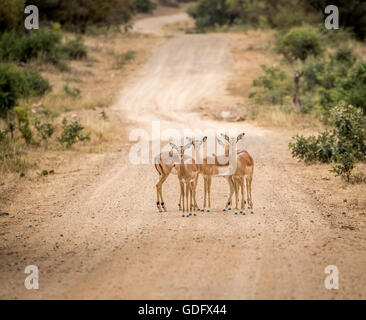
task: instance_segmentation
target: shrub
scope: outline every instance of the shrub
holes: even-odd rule
[[[62,122],[63,130],[60,137],[57,138],[60,143],[67,148],[69,148],[74,144],[80,141],[85,141],[90,140],[90,135],[89,133],[85,135],[81,132],[85,129],[84,128],[79,122],[75,120],[73,121],[69,124],[66,118],[64,118]]]
[[[26,34],[20,35],[14,32],[3,33],[0,38],[0,60],[7,61],[23,62],[25,63],[35,59],[40,58],[48,62],[57,63],[61,58],[60,52],[58,48],[61,42],[61,34],[62,33],[44,30],[39,30]]]
[[[18,128],[21,133],[23,139],[25,140],[26,144],[31,144],[33,141],[33,136],[32,132],[30,128],[30,123],[27,109],[22,107],[15,107],[14,110],[18,120]]]
[[[24,97],[37,97],[42,96],[51,90],[51,87],[47,79],[43,78],[38,71],[30,70],[23,70],[23,78],[21,82],[24,86],[19,87],[20,94]]]
[[[156,3],[155,3],[150,0],[136,0],[136,5],[137,11],[147,13],[151,13],[156,7],[157,6]]]
[[[85,33],[87,26],[94,25],[101,25],[105,26],[118,25],[128,23],[135,13],[136,9],[136,4],[135,0],[83,0],[55,1],[33,0],[28,3],[37,5],[43,17],[49,21],[54,21],[60,23],[64,29],[67,29],[78,32]]]
[[[43,141],[47,143],[48,139],[51,138],[55,131],[55,128],[53,124],[53,120],[56,115],[52,112],[46,109],[40,111],[40,116],[35,116],[33,119],[33,124],[36,130],[38,135],[41,139]]]
[[[320,100],[320,104],[327,113],[333,106],[337,104],[341,101],[345,101],[347,104],[351,104],[362,109],[366,114],[366,93],[365,89],[366,81],[366,63],[359,61],[350,68],[344,70],[345,75],[342,77],[340,73],[334,81],[334,85],[329,88],[323,88],[319,90]]]
[[[339,87],[339,81],[346,78],[349,71],[356,62],[356,57],[351,49],[347,47],[342,47],[336,51],[334,55],[330,56],[329,61],[319,61],[311,59],[308,59],[305,64],[303,70],[304,77],[303,78],[304,90],[306,95],[311,98],[312,106],[319,105],[322,107],[322,113],[327,117],[323,120],[327,120],[331,108],[344,98],[344,93]],[[311,109],[310,104],[308,109]]]
[[[8,111],[16,105],[19,98],[24,97],[42,96],[51,89],[49,82],[40,75],[39,72],[35,71],[24,70],[14,65],[8,64],[0,64],[0,117],[5,118]]]
[[[7,134],[7,130],[0,130],[0,142],[4,141],[6,138]]]
[[[130,61],[133,60],[136,54],[136,52],[132,50],[129,50],[125,52],[117,55],[115,57],[115,61],[113,67],[113,68],[117,70],[123,68],[125,64],[126,64]]]
[[[23,15],[25,3],[25,0],[2,0],[0,3],[0,32],[6,31],[17,30],[21,28],[23,23]]]
[[[66,85],[64,85],[64,92],[68,95],[75,99],[76,98],[80,97],[81,95],[81,90],[78,88],[73,88],[69,87],[66,83]]]
[[[293,157],[297,158],[306,162],[336,162],[331,171],[337,175],[340,175],[348,181],[350,177],[351,172],[355,165],[356,161],[364,161],[366,153],[366,117],[360,109],[350,105],[340,104],[331,110],[331,118],[332,131],[325,131],[316,136],[305,137],[298,135],[294,136],[294,141],[289,143],[289,147]]]
[[[296,140],[294,142],[290,142],[289,146],[291,150],[292,156],[301,160],[307,163],[320,162],[327,163],[332,161],[334,152],[334,137],[329,131],[325,131],[317,136],[313,136],[305,137],[301,135],[297,135],[292,139]]]
[[[350,181],[350,179],[351,173],[355,166],[356,160],[355,155],[351,152],[350,148],[350,152],[347,152],[340,154],[339,153],[335,154],[335,162],[338,163],[334,165],[330,171],[331,172],[335,173],[336,176],[340,176],[348,182]]]
[[[322,55],[324,49],[322,45],[322,41],[321,36],[318,31],[314,28],[310,27],[296,27],[287,32],[284,36],[279,39],[276,44],[276,51],[284,56],[288,61],[292,62],[296,60],[300,60],[304,62],[310,55],[316,57]]]
[[[188,14],[194,18],[195,22],[196,28],[200,30],[216,25],[224,25],[230,23],[230,15],[228,11],[228,6],[225,0],[200,0],[188,9]]]
[[[250,97],[255,99],[257,103],[263,103],[265,102],[273,104],[283,104],[286,97],[290,95],[293,90],[292,82],[288,81],[286,73],[277,67],[268,67],[262,64],[261,68],[262,67],[264,74],[253,80],[253,86],[258,88],[261,90],[250,93]]]
[[[7,116],[8,111],[15,106],[20,95],[18,87],[19,89],[20,78],[18,68],[12,65],[8,65],[0,64],[0,115],[3,119]]]
[[[69,59],[78,60],[84,59],[87,58],[87,50],[84,44],[83,40],[81,36],[78,36],[74,39],[70,40],[63,45],[62,44],[61,50]]]

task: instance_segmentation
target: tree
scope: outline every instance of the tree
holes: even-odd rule
[[[27,3],[37,5],[42,13],[43,17],[49,20],[58,22],[64,26],[79,32],[84,33],[88,25],[93,24],[107,25],[108,26],[113,25],[126,24],[132,17],[135,13],[136,9],[136,2],[133,0],[65,0],[27,0]]]
[[[310,56],[316,57],[321,55],[324,51],[321,36],[318,31],[314,28],[310,27],[296,27],[287,32],[284,36],[277,41],[276,46],[276,51],[284,56],[288,61],[292,62],[296,60],[300,60],[303,62]]]
[[[25,0],[0,0],[0,34],[6,31],[10,31],[19,29],[23,24],[23,16],[24,12]]]

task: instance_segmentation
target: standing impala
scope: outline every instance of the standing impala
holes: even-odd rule
[[[224,158],[215,156],[211,157],[203,157],[202,154],[201,147],[207,139],[207,135],[202,139],[189,139],[191,140],[195,150],[195,154],[196,162],[199,167],[199,173],[203,175],[204,181],[204,202],[203,207],[201,211],[204,212],[205,210],[210,213],[211,201],[211,192],[212,176],[218,175],[221,173],[226,172],[228,167],[228,163],[222,165]],[[230,189],[230,194],[234,194],[234,185],[230,176],[226,176]],[[208,204],[208,207],[205,206]]]
[[[160,153],[159,155],[155,157],[154,162],[155,167],[157,171],[159,174],[160,178],[157,184],[156,183],[157,200],[156,204],[159,211],[161,213],[164,209],[165,213],[167,210],[163,199],[162,188],[163,183],[164,183],[172,171],[176,157],[176,154],[175,156],[172,149],[171,151],[167,152]]]
[[[199,167],[192,158],[185,156],[185,151],[193,145],[192,140],[184,146],[177,147],[172,141],[170,144],[172,148],[178,151],[180,159],[179,163],[174,165],[177,171],[180,186],[183,205],[182,204],[183,218],[187,212],[187,216],[191,216],[193,211],[194,216],[197,216],[195,212],[197,208],[196,203],[196,188],[199,171]],[[192,163],[186,163],[188,159]]]
[[[241,212],[244,214],[245,207],[244,198],[244,180],[246,183],[248,206],[248,210],[249,208],[253,214],[252,189],[252,183],[254,168],[254,162],[252,158],[247,151],[244,150],[238,153],[236,151],[236,146],[238,142],[246,134],[242,133],[236,138],[231,138],[224,134],[220,134],[225,140],[229,147],[229,157],[230,169],[223,175],[232,175],[234,184],[236,202],[235,213],[237,215],[239,196],[239,186],[241,186],[242,192]],[[234,162],[235,166],[232,165]]]

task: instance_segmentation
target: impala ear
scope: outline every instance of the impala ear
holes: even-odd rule
[[[169,142],[169,143],[172,148],[173,149],[177,150],[179,153],[179,150],[177,146],[172,142]]]
[[[230,141],[229,137],[225,134],[221,133],[221,135],[227,142],[231,142]]]
[[[216,137],[217,141],[220,145],[225,146],[225,144],[220,138]]]
[[[242,133],[238,135],[237,140],[238,141],[242,139],[244,137],[245,133]]]

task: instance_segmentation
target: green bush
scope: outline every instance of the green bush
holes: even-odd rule
[[[87,50],[84,44],[83,40],[81,36],[78,36],[74,39],[67,41],[63,46],[62,44],[61,51],[70,59],[75,60],[79,60],[87,58]]]
[[[200,0],[188,9],[188,14],[195,19],[195,24],[197,29],[202,30],[209,27],[216,25],[221,25],[230,24],[230,15],[228,11],[228,6],[226,0]]]
[[[19,89],[20,81],[21,77],[19,76],[19,72],[18,68],[12,65],[6,65],[0,63],[0,116],[4,119],[7,115],[8,111],[15,106],[20,96]]]
[[[14,32],[7,32],[1,35],[0,40],[0,60],[5,61],[23,62],[25,63],[38,58],[48,62],[57,63],[61,58],[59,47],[61,40],[61,33],[57,32],[42,30],[41,29],[29,33],[20,35]]]
[[[64,86],[64,92],[69,96],[75,99],[75,98],[79,98],[81,95],[81,90],[78,88],[73,88],[69,87],[69,85],[67,84],[65,85]]]
[[[22,29],[24,20],[23,19],[23,15],[25,4],[25,0],[0,0],[0,32],[16,30]]]
[[[16,105],[19,98],[24,97],[42,96],[51,89],[49,82],[45,79],[36,71],[25,70],[14,65],[8,64],[0,64],[0,117],[5,118],[8,111]]]
[[[9,131],[5,130],[0,130],[0,142],[4,141],[6,139],[7,133]]]
[[[284,102],[286,97],[290,95],[293,91],[293,87],[292,82],[288,80],[286,73],[278,67],[268,67],[262,64],[261,68],[262,67],[264,74],[253,80],[253,87],[256,87],[260,89],[259,91],[253,92],[250,95],[251,98],[255,98],[256,103],[265,103],[278,104],[282,105]]]
[[[157,6],[156,3],[155,3],[150,0],[136,0],[136,7],[138,12],[149,13],[151,13],[156,7]]]
[[[351,49],[347,47],[341,47],[332,55],[326,60],[307,59],[303,68],[303,73],[304,107],[309,111],[315,107],[313,106],[321,106],[321,111],[325,117],[324,120],[327,121],[330,111],[339,101],[344,100],[345,95],[344,91],[340,88],[340,81],[347,78],[347,75],[354,65],[357,59],[355,55]]]
[[[21,82],[22,85],[19,88],[20,93],[22,97],[38,97],[42,96],[51,90],[51,87],[47,79],[43,78],[39,72],[34,70],[23,70],[23,78]]]
[[[41,18],[50,21],[58,22],[63,28],[71,31],[85,33],[88,26],[93,25],[108,26],[126,24],[132,19],[136,11],[136,0],[79,0],[57,1],[33,0],[28,0],[29,4],[36,5],[39,9],[40,13],[42,13]]]
[[[44,109],[40,110],[39,115],[34,116],[32,120],[33,125],[36,130],[38,135],[41,140],[47,143],[49,138],[51,138],[55,131],[55,128],[53,124],[53,121],[56,116],[53,112],[47,109]]]
[[[360,108],[366,113],[366,92],[365,88],[366,82],[366,63],[359,61],[350,68],[345,67],[343,74],[339,74],[334,77],[334,82],[332,86],[323,88],[319,90],[319,100],[320,104],[326,112],[327,115],[332,108],[332,107],[342,101]]]
[[[297,134],[289,144],[292,156],[308,163],[313,162],[336,162],[331,171],[343,177],[348,181],[352,170],[357,161],[365,161],[366,151],[366,118],[361,109],[341,103],[331,110],[330,123],[332,127],[331,131],[325,131],[316,136],[305,137]]]
[[[79,122],[75,120],[73,121],[69,124],[66,118],[64,118],[62,122],[63,130],[60,137],[56,138],[61,144],[67,148],[69,148],[74,144],[80,141],[85,141],[90,140],[90,135],[89,133],[85,135],[81,132],[85,129],[84,128]]]
[[[15,107],[14,110],[17,117],[18,123],[18,128],[21,133],[23,139],[25,140],[26,144],[31,144],[33,141],[33,135],[30,127],[30,123],[27,109],[22,107]]]
[[[126,63],[127,65],[127,63],[135,58],[136,52],[132,50],[128,50],[128,51],[122,53],[115,56],[115,61],[113,66],[114,67],[112,68],[117,70],[123,68]]]
[[[310,55],[316,57],[321,56],[324,50],[320,33],[315,28],[309,27],[297,27],[293,28],[289,31],[277,41],[276,46],[276,51],[284,56],[288,61],[292,62],[296,60],[300,60],[304,62]]]

